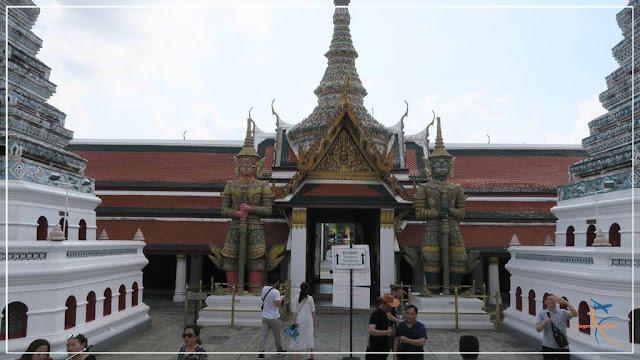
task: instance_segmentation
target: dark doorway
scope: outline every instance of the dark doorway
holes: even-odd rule
[[[321,283],[320,275],[319,262],[315,260],[323,255],[318,253],[320,238],[318,230],[322,226],[318,224],[351,224],[356,229],[350,230],[353,244],[362,244],[369,245],[371,273],[371,299],[372,301],[379,296],[379,245],[380,223],[380,209],[307,209],[307,257],[306,280],[311,286],[313,293],[317,292]]]

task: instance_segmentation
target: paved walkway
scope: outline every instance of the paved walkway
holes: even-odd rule
[[[182,309],[181,305],[168,302],[153,302],[148,304],[151,308],[152,328],[133,337],[128,341],[111,350],[115,352],[177,352],[183,344],[181,336],[183,327]],[[505,333],[483,330],[461,331],[457,332],[449,330],[428,330],[428,338],[425,351],[430,352],[457,351],[459,336],[467,334],[478,336],[482,352],[529,351],[538,351]],[[205,350],[213,352],[256,352],[260,329],[256,327],[232,328],[228,326],[212,326],[201,329],[201,337]],[[319,326],[316,332],[315,341],[317,350],[328,352],[349,352],[349,314],[328,314],[320,313],[318,316]],[[354,314],[353,323],[353,351],[362,351],[366,349],[368,314]],[[152,354],[142,355],[104,354],[99,356],[99,360],[134,359],[176,359],[178,354]],[[483,354],[479,359],[543,359],[540,355]],[[257,354],[222,354],[208,357],[209,359],[236,360],[256,360]],[[425,355],[425,359],[460,359],[460,355],[446,354]],[[315,354],[317,360],[339,359],[349,354]],[[276,350],[271,333],[267,342],[267,352]],[[266,354],[266,359],[276,359],[273,355]],[[283,342],[288,346],[288,340],[283,335]],[[297,358],[303,360],[307,358],[302,354]],[[365,355],[354,355],[363,360]],[[289,354],[287,357],[278,359],[291,359]]]

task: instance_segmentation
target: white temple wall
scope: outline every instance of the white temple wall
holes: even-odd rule
[[[566,247],[566,232],[570,225],[574,227],[575,247],[586,247],[586,233],[590,224],[586,220],[596,220],[596,199],[594,195],[562,201],[551,210],[558,219],[556,223],[556,246]],[[597,195],[598,211],[597,221],[607,240],[609,239],[609,228],[615,223],[620,226],[621,248],[632,248],[632,217],[633,212],[631,198],[631,189],[617,191],[600,193]],[[636,191],[634,200],[636,214],[640,206],[640,194]],[[635,234],[636,240],[639,233],[636,228]],[[640,220],[640,216],[636,216],[636,222]]]
[[[91,344],[98,343],[129,329],[149,322],[148,307],[142,301],[142,269],[148,262],[142,252],[145,242],[137,241],[64,241],[14,242],[9,244],[9,302],[23,302],[27,307],[27,332],[26,337],[10,340],[9,351],[23,351],[30,342],[38,338],[45,338],[51,342],[53,351],[66,351],[66,335],[73,333],[84,333],[89,339]],[[66,302],[69,296],[75,296],[77,305],[75,326],[65,330],[65,320]],[[92,291],[96,294],[95,313],[95,320],[86,323],[87,295]],[[125,285],[126,293],[126,309],[118,311],[119,287]],[[132,307],[132,286],[135,281],[138,286],[138,306]],[[112,303],[110,315],[103,316],[103,299]],[[104,299],[104,290],[109,287],[113,293],[111,299]],[[4,266],[0,266],[0,278],[5,276]],[[6,289],[3,282],[1,297],[4,299]]]
[[[39,217],[43,216],[47,218],[48,226],[48,233],[59,223],[62,216],[58,215],[65,210],[66,189],[20,181],[13,180],[8,182],[9,202],[8,223],[9,227],[8,234],[10,241],[36,241],[38,222]],[[72,242],[78,240],[79,220],[85,220],[87,227],[86,236],[88,240],[96,240],[96,218],[95,209],[102,201],[94,195],[80,192],[70,189],[67,210],[68,214],[67,221],[69,225],[68,238]],[[5,198],[0,199],[0,213],[4,219]],[[5,221],[0,226],[0,232],[4,238],[5,230]],[[0,191],[4,193],[5,185],[3,182],[0,186]]]
[[[632,252],[628,249],[613,247],[533,247],[513,246],[509,248],[511,259],[505,268],[511,273],[510,308],[505,311],[505,327],[541,341],[542,333],[535,332],[536,314],[543,309],[542,297],[545,291],[566,298],[577,310],[582,301],[586,302],[590,310],[593,305],[592,299],[602,304],[611,304],[607,315],[601,310],[593,310],[596,323],[608,316],[614,316],[620,319],[609,319],[604,322],[615,327],[604,329],[607,336],[619,344],[613,344],[600,333],[597,342],[595,336],[599,329],[591,328],[591,334],[582,333],[575,326],[580,323],[578,318],[572,318],[567,332],[572,351],[600,352],[605,351],[630,351],[628,314],[632,309],[632,297],[637,308],[640,303],[640,249],[636,249],[633,253],[635,259],[632,261]],[[535,316],[529,314],[529,290],[535,291]],[[516,293],[518,286],[522,292],[522,311],[516,309]],[[634,289],[632,290],[632,272],[635,272]],[[595,322],[590,319],[591,325]]]

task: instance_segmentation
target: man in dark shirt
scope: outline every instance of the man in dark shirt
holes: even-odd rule
[[[420,360],[424,358],[424,351],[423,347],[427,339],[427,334],[426,327],[420,322],[416,320],[418,312],[416,305],[408,305],[405,310],[406,319],[401,323],[396,326],[396,336],[394,346],[394,360]]]
[[[390,326],[387,314],[392,307],[397,307],[400,301],[391,294],[387,293],[382,296],[380,306],[371,315],[369,323],[369,343],[367,349],[366,360],[385,360],[387,357],[390,350],[390,343],[389,338],[394,337],[394,330]],[[385,354],[370,354],[375,352],[380,352]]]

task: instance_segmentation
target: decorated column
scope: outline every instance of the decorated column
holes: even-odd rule
[[[500,293],[499,274],[499,257],[490,257],[489,260],[488,272],[489,280],[488,288],[490,297],[489,300],[489,304],[495,305],[495,300],[494,295],[496,290]],[[501,299],[498,299],[498,302],[501,303]]]
[[[176,272],[175,287],[173,299],[174,302],[183,302],[185,299],[186,270],[186,255],[180,254],[176,256]]]
[[[395,282],[395,261],[394,238],[394,209],[381,209],[380,216],[380,246],[379,250],[380,258],[380,284],[380,295],[389,292],[389,285]]]
[[[291,300],[299,291],[300,284],[306,280],[306,251],[307,241],[306,237],[307,233],[307,212],[306,208],[293,208],[291,220],[291,231],[292,235],[291,244],[291,258],[289,279],[291,280]]]

